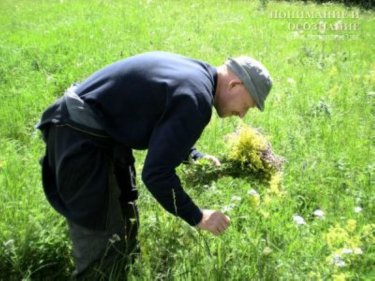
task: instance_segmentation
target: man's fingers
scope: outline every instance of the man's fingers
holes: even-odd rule
[[[218,213],[219,216],[218,217],[217,224],[219,228],[220,232],[222,232],[226,230],[228,228],[230,221],[229,217],[220,212],[221,213]]]
[[[224,225],[220,225],[218,228],[219,235],[220,234],[221,234],[225,232],[228,226]]]
[[[222,232],[226,230],[229,226],[229,224],[227,223],[222,223],[221,226],[221,230]]]
[[[219,223],[218,221],[218,229],[220,234],[224,232],[229,226],[229,221],[223,219],[223,221],[222,219]]]
[[[230,222],[230,218],[226,215],[220,212],[220,221],[225,224],[229,224]]]
[[[224,220],[229,226],[230,222],[230,218],[228,216],[224,215]]]
[[[219,233],[222,234],[226,229],[226,227],[222,225],[219,227]]]
[[[209,160],[216,166],[221,166],[221,162],[220,161],[217,157],[210,155],[205,155],[204,158]]]
[[[220,211],[202,210],[203,212],[203,217],[201,221],[198,226],[200,228],[208,231],[215,235],[219,235],[223,233],[228,227],[230,223],[230,221],[229,217],[225,215],[221,212]]]

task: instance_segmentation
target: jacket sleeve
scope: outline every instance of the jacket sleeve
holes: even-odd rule
[[[183,189],[180,180],[176,174],[175,169],[184,159],[193,145],[198,139],[209,120],[211,111],[206,108],[200,108],[198,103],[190,97],[187,98],[183,96],[173,103],[165,113],[163,117],[154,129],[151,137],[142,175],[143,181],[148,189],[160,204],[169,212],[181,218],[191,225],[195,225],[199,223],[202,217],[202,213],[198,207]]]
[[[183,163],[184,164],[190,164],[204,157],[205,155],[205,154],[199,151],[194,147],[192,147],[189,151],[188,155],[184,158]]]

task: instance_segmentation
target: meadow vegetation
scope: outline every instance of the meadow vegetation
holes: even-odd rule
[[[244,118],[245,123],[260,130],[272,144],[273,151],[285,158],[282,170],[266,181],[251,176],[243,177],[232,173],[216,175],[207,167],[208,177],[197,171],[195,181],[187,180],[191,167],[183,166],[178,169],[187,191],[200,207],[223,210],[231,217],[231,226],[224,235],[217,237],[198,231],[162,210],[139,179],[141,227],[140,238],[142,254],[129,273],[128,280],[374,280],[375,249],[374,158],[375,54],[373,50],[375,22],[373,11],[333,4],[318,5],[311,3],[268,1],[149,1],[19,0],[0,0],[0,276],[0,280],[66,280],[72,269],[71,249],[65,221],[51,209],[43,195],[38,161],[45,151],[39,134],[34,128],[42,111],[72,83],[83,79],[94,71],[116,60],[149,50],[165,50],[204,60],[218,66],[229,56],[250,55],[263,62],[273,76],[274,86],[263,113],[253,110]],[[223,157],[231,157],[225,136],[235,131],[239,123],[234,119],[220,120],[215,113],[197,145],[199,150]],[[343,17],[308,17],[307,11],[319,15],[335,12]],[[146,152],[136,152],[138,176]],[[306,17],[290,18],[292,12],[306,13]]]

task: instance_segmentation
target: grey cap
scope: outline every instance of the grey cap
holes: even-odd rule
[[[252,58],[248,57],[238,57],[236,58],[229,58],[225,64],[244,84],[251,96],[255,101],[258,108],[262,111],[264,110],[264,103],[272,87],[272,81],[269,73],[267,69],[258,61]]]

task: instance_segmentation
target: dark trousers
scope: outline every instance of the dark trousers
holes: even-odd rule
[[[52,206],[67,219],[72,243],[76,269],[73,275],[77,278],[92,280],[105,280],[111,275],[125,275],[126,267],[139,253],[139,246],[137,240],[137,235],[139,224],[138,210],[135,202],[137,195],[135,180],[134,158],[130,149],[114,142],[107,137],[93,135],[88,132],[83,132],[69,126],[51,125],[42,132],[46,143],[46,153],[42,163],[43,185],[46,196]]]

